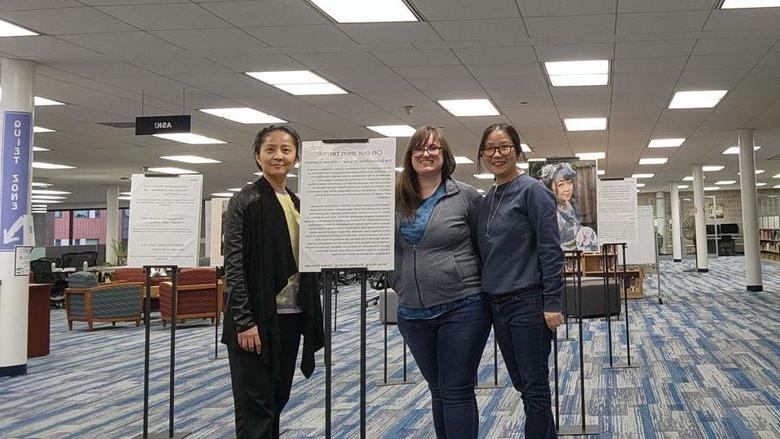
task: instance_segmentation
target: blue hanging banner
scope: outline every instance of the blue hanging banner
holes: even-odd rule
[[[24,219],[28,211],[29,177],[31,161],[32,113],[5,111],[4,116],[4,125],[2,147],[0,154],[0,162],[2,166],[0,188],[0,252],[12,252],[16,246],[24,244]]]

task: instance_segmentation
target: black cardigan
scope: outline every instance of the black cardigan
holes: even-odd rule
[[[253,184],[246,187],[232,198],[228,207],[225,230],[226,303],[222,342],[235,349],[241,349],[237,341],[237,333],[257,325],[262,343],[260,358],[271,365],[274,377],[279,379],[279,346],[280,340],[275,296],[285,287],[290,276],[298,271],[293,254],[285,214],[270,183],[262,177]],[[323,322],[317,277],[315,273],[301,273],[298,303],[304,314],[303,345],[301,370],[306,378],[310,377],[314,369],[314,353],[324,346]],[[288,189],[296,209],[300,210],[300,202],[297,196]]]

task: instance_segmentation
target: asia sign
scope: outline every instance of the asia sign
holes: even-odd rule
[[[0,252],[13,252],[15,246],[24,244],[24,219],[28,211],[28,202],[31,153],[32,125],[32,114],[28,112],[18,112],[6,111],[3,116],[4,120],[2,147],[0,158],[2,169],[0,176],[2,180],[0,196]]]

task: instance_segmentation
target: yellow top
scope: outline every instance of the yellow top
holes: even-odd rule
[[[284,211],[294,258],[297,266],[299,262],[299,251],[298,247],[299,239],[300,213],[297,211],[290,195],[286,193],[276,193],[278,200]],[[276,295],[277,313],[284,314],[303,312],[297,305],[297,298],[300,281],[300,274],[296,273],[291,275],[286,286]]]

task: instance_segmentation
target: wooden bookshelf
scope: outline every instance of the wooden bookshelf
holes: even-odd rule
[[[759,237],[761,253],[763,258],[771,260],[780,260],[780,229],[774,228],[761,228],[759,231]]]

